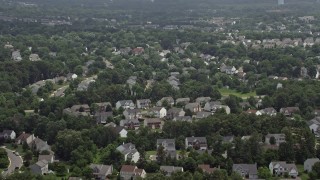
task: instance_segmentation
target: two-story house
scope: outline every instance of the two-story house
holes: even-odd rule
[[[164,124],[164,123],[161,119],[157,118],[148,118],[144,120],[144,127],[148,127],[152,129],[162,129],[162,128]]]
[[[192,113],[201,112],[202,110],[200,103],[196,103],[198,102],[194,103],[190,103],[186,104],[184,108],[187,110],[191,111]]]
[[[149,99],[139,99],[141,100],[137,100],[136,105],[137,103],[137,108],[142,109],[147,109],[151,107],[151,100]]]
[[[132,100],[120,100],[122,101],[118,101],[116,104],[116,108],[117,110],[121,107],[124,109],[134,109],[135,107],[135,105]]]
[[[163,107],[154,107],[150,109],[149,110],[149,115],[153,117],[160,118],[164,118],[167,114],[167,110]]]
[[[124,115],[126,119],[138,119],[142,118],[142,114],[140,109],[127,109],[123,112],[123,116]]]
[[[48,173],[49,171],[48,166],[48,162],[46,160],[43,160],[39,161],[36,163],[30,166],[29,167],[32,173],[44,175]]]
[[[145,178],[146,177],[146,173],[144,169],[140,169],[135,166],[131,165],[122,165],[120,172],[120,175],[121,179],[125,180],[129,180],[139,178],[137,177],[141,178]]]
[[[116,149],[124,155],[124,159],[125,161],[129,160],[135,163],[137,163],[140,157],[140,154],[135,147],[135,145],[131,143],[125,143],[127,144],[123,144],[117,147]]]
[[[233,169],[232,167],[233,172],[235,172],[241,175],[242,177],[250,179],[257,179],[258,177],[257,164],[233,164]]]
[[[295,164],[287,164],[287,163],[283,161],[280,161],[276,162],[271,162],[269,165],[269,169],[272,174],[277,176],[281,176],[287,174],[292,177],[297,177],[299,173],[297,168]]]
[[[285,134],[267,134],[265,137],[265,143],[269,145],[275,145],[279,146],[281,143],[285,143],[286,142],[285,137],[286,139]],[[272,142],[273,141],[275,142]]]
[[[186,149],[190,147],[197,150],[206,150],[208,148],[207,143],[207,141],[205,137],[187,137],[185,140],[185,145]]]
[[[140,123],[138,119],[124,119],[126,120],[121,120],[120,122],[120,126],[121,126],[129,130],[135,130],[139,129],[140,125]]]
[[[113,172],[113,166],[111,165],[95,164],[90,164],[90,166],[89,166],[92,170],[93,175],[95,179],[100,180],[104,180],[109,178],[107,176],[112,174]]]

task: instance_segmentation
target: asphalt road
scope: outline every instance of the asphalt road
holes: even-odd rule
[[[12,174],[16,168],[17,166],[20,169],[21,168],[23,164],[23,160],[21,156],[18,156],[13,153],[13,151],[4,147],[1,147],[5,149],[8,155],[8,157],[10,161],[10,163],[7,171],[4,171],[3,174],[5,176]]]

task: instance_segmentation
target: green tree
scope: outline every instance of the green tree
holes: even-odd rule
[[[264,179],[268,179],[272,177],[272,175],[269,169],[265,167],[260,167],[258,170],[258,177]]]

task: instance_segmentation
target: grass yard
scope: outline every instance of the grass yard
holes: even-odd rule
[[[147,151],[146,153],[146,157],[148,160],[151,155],[156,155],[158,153],[155,151]]]
[[[299,176],[301,179],[302,180],[308,180],[309,178],[308,174],[304,172],[304,166],[302,165],[297,165],[298,170],[299,172]]]
[[[222,96],[226,96],[233,95],[239,97],[243,99],[246,99],[250,97],[251,96],[256,96],[256,92],[254,91],[255,92],[245,93],[244,94],[239,92],[238,92],[235,90],[225,88],[221,88],[220,90],[219,88],[219,92],[220,92]]]

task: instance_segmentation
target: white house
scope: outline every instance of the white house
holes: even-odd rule
[[[118,101],[116,104],[116,109],[119,109],[121,107],[124,109],[134,109],[135,107],[135,105],[132,100],[121,100],[123,101]]]
[[[113,128],[112,128],[116,134],[117,134],[122,138],[127,138],[127,134],[128,132],[124,127],[118,126]]]
[[[295,178],[296,177],[299,175],[298,170],[295,164],[287,164],[287,163],[283,161],[278,161],[280,162],[272,162],[269,164],[269,168],[270,172],[274,175],[281,176],[286,174],[286,173],[290,176]]]
[[[151,108],[149,112],[150,114],[151,115],[152,115],[157,118],[162,118],[166,116],[167,114],[167,110],[163,107],[153,107],[155,108]]]
[[[128,144],[119,145],[121,146],[117,147],[117,150],[121,152],[124,156],[125,161],[127,161],[129,158],[132,162],[137,163],[140,157],[140,153],[136,150],[135,145],[131,143],[126,143]]]

